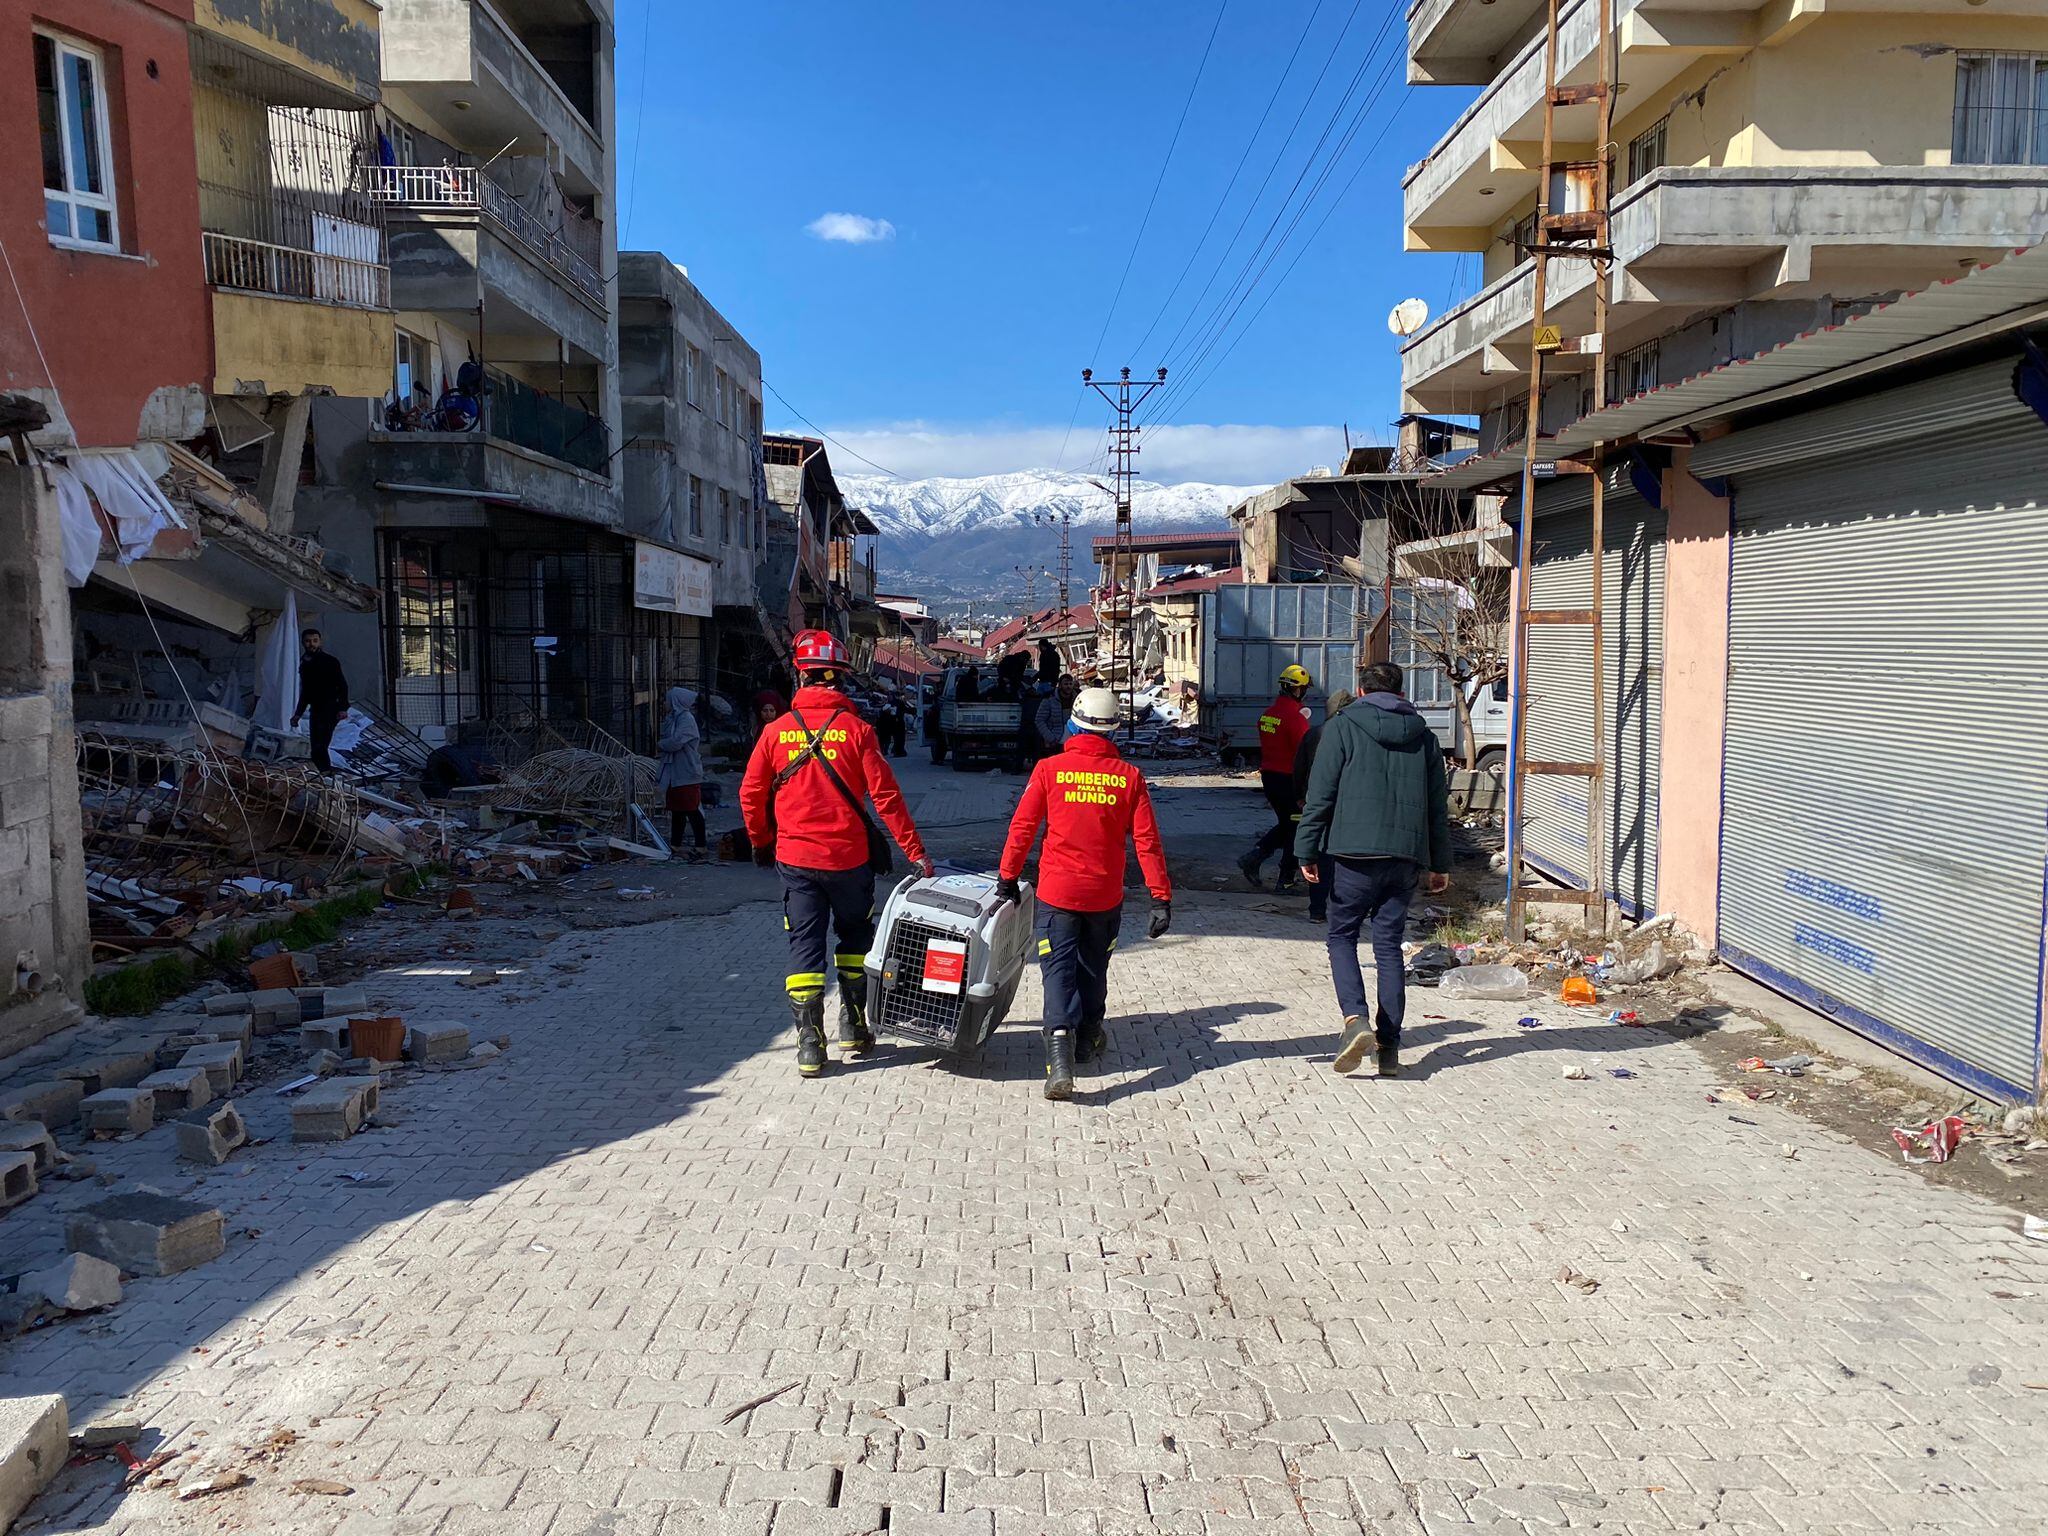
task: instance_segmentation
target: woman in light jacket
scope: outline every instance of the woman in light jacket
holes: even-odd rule
[[[668,689],[658,748],[660,756],[660,783],[671,818],[670,844],[679,850],[683,847],[686,824],[693,836],[695,848],[701,852],[707,848],[706,822],[702,810],[701,732],[694,714],[695,692],[679,686]]]

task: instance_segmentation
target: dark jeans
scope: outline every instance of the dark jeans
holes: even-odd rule
[[[323,773],[332,772],[333,766],[330,758],[329,747],[341,716],[340,712],[321,710],[310,711],[310,749],[312,760],[317,768]]]
[[[1260,865],[1274,852],[1282,854],[1278,880],[1284,884],[1294,879],[1298,868],[1293,850],[1299,815],[1292,775],[1261,771],[1261,785],[1277,823],[1266,832],[1254,849],[1254,863]]]
[[[863,964],[874,937],[874,874],[866,868],[829,872],[779,864],[791,967],[785,986],[791,1000],[801,1002],[823,996],[827,980],[828,934],[836,934],[837,948],[830,954],[844,990],[857,994],[863,978]]]
[[[701,851],[707,848],[707,824],[701,809],[687,811],[675,810],[671,812],[671,829],[669,841],[673,849],[682,849],[685,845],[686,833],[694,838],[694,846]]]
[[[1346,1018],[1366,1016],[1367,1000],[1357,951],[1362,928],[1370,921],[1375,964],[1378,1007],[1376,1031],[1380,1045],[1399,1046],[1405,1011],[1404,958],[1402,948],[1407,913],[1419,881],[1420,866],[1406,860],[1388,858],[1358,859],[1340,857],[1332,861],[1335,865],[1329,898],[1327,945],[1333,981],[1341,1014]]]
[[[1316,861],[1320,879],[1309,886],[1308,919],[1315,922],[1326,922],[1331,884],[1334,878],[1335,860],[1325,854]]]
[[[1075,912],[1038,902],[1035,921],[1044,994],[1044,1028],[1048,1033],[1061,1028],[1077,1034],[1081,1029],[1101,1026],[1106,1014],[1108,964],[1117,942],[1122,916],[1121,907],[1101,912]]]

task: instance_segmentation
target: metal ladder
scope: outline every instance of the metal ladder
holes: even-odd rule
[[[1513,642],[1513,670],[1517,693],[1512,718],[1512,791],[1508,836],[1508,938],[1518,943],[1524,936],[1529,903],[1582,904],[1589,933],[1604,935],[1607,925],[1603,835],[1604,751],[1607,723],[1604,653],[1605,452],[1597,445],[1577,463],[1549,462],[1551,471],[1592,474],[1590,610],[1535,608],[1532,591],[1536,485],[1543,479],[1540,430],[1545,362],[1552,355],[1593,357],[1593,412],[1607,405],[1605,346],[1613,261],[1608,217],[1616,68],[1613,0],[1598,0],[1597,79],[1569,87],[1558,84],[1560,0],[1546,0],[1543,138],[1534,244],[1532,332]],[[1583,762],[1531,760],[1527,751],[1530,629],[1540,625],[1584,628],[1591,641],[1591,760]],[[1532,775],[1583,778],[1587,788],[1586,885],[1576,889],[1551,886],[1527,867],[1523,833],[1525,787]],[[1590,260],[1594,265],[1594,325],[1587,335],[1567,337],[1547,319],[1548,269],[1552,260]],[[1598,108],[1592,161],[1559,159],[1555,113],[1590,102]],[[1575,174],[1590,188],[1586,208],[1553,211],[1553,189],[1572,185]]]

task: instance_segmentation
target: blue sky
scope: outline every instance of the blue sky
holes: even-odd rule
[[[1169,367],[1200,387],[1172,399],[1142,463],[1155,479],[1262,483],[1341,456],[1343,422],[1357,439],[1383,440],[1398,408],[1398,358],[1384,318],[1395,301],[1419,294],[1435,314],[1476,287],[1476,262],[1401,252],[1401,170],[1427,151],[1472,93],[1402,84],[1399,0],[1230,0],[1103,347],[1095,346],[1217,13],[1213,0],[1031,5],[790,0],[741,7],[621,0],[617,11],[620,191],[624,243],[667,252],[761,351],[768,380],[806,418],[880,464],[907,475],[988,473],[1089,460],[1102,444],[1103,406],[1080,398],[1079,368]],[[1381,93],[1315,199],[1204,363],[1199,340],[1364,63],[1331,145],[1376,85]],[[1314,22],[1229,198],[1154,336],[1136,349],[1195,250],[1312,14]],[[1284,142],[1272,179],[1227,261],[1223,250]],[[1166,346],[1212,272],[1217,281],[1174,348]],[[802,429],[772,394],[765,404],[770,429]],[[1284,231],[1323,164],[1318,158],[1279,226]]]

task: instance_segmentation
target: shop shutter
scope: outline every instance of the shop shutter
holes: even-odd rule
[[[1603,822],[1607,889],[1626,912],[1645,917],[1655,910],[1664,593],[1664,516],[1631,488],[1624,471],[1610,471],[1605,516],[1603,588],[1605,685],[1608,693]],[[1587,626],[1536,626],[1530,630],[1525,751],[1532,761],[1589,761],[1592,756],[1592,647]],[[1532,575],[1532,604],[1540,609],[1588,609],[1592,603],[1591,478],[1577,477],[1540,492]],[[1539,774],[1524,783],[1520,803],[1526,853],[1539,868],[1576,886],[1587,882],[1587,780]]]
[[[1736,476],[1719,933],[1722,953],[1738,966],[1984,1091],[2032,1094],[2040,1058],[2044,870],[2048,870],[2048,455],[2048,430],[2009,397],[1987,405],[1971,428],[1838,458],[1785,461]],[[1930,411],[1954,389],[1953,379],[1919,385]]]

